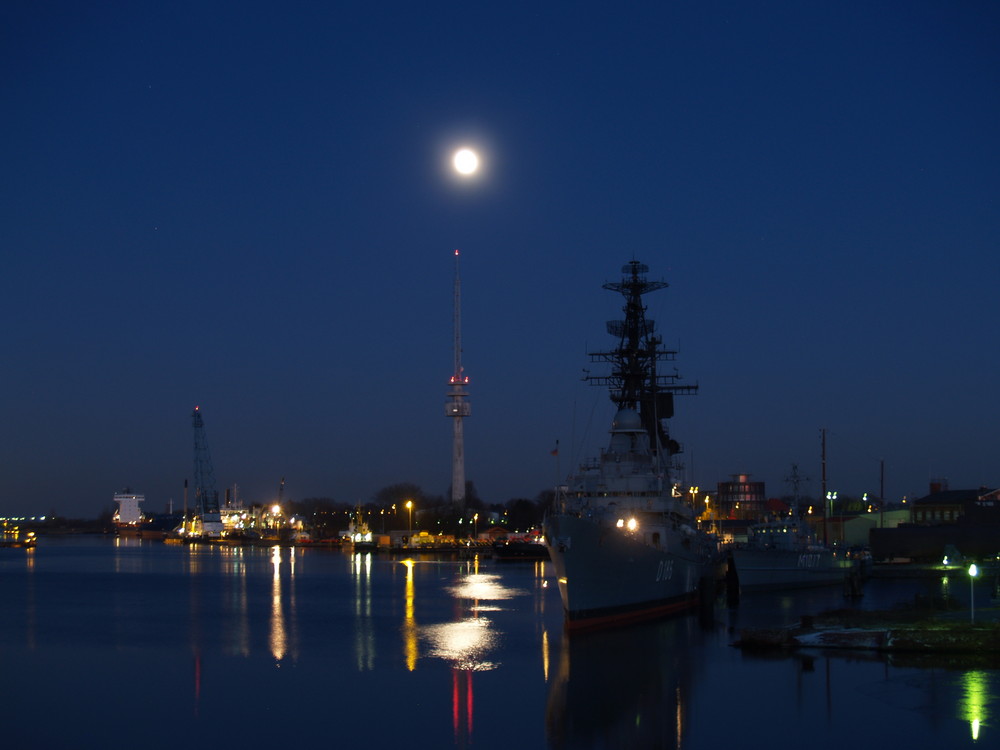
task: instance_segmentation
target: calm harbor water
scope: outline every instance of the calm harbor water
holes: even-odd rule
[[[735,609],[720,601],[710,618],[687,617],[572,638],[563,635],[560,600],[548,564],[423,558],[412,559],[318,549],[175,546],[150,541],[86,538],[42,539],[35,551],[0,549],[0,709],[6,746],[58,748],[127,742],[138,748],[311,746],[458,748],[708,748],[766,744],[776,748],[1000,747],[1000,670],[973,666],[919,666],[855,652],[807,653],[762,659],[730,647],[740,627],[792,624],[802,615],[846,605],[841,589],[745,597]],[[964,580],[870,580],[856,606],[872,610],[945,589],[969,602]],[[977,605],[989,604],[993,586],[985,580],[976,586]]]

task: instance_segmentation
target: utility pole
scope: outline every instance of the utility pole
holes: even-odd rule
[[[821,427],[821,494],[824,504],[824,544],[829,545],[829,517],[831,510],[831,504],[827,494],[826,448],[826,429]]]
[[[884,508],[885,504],[884,483],[884,459],[880,459],[880,493],[879,497],[880,501],[880,528],[884,528]]]

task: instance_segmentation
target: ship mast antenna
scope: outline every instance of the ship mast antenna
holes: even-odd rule
[[[465,388],[469,381],[461,364],[462,347],[461,342],[461,285],[459,259],[459,249],[454,251],[455,261],[453,334],[454,332],[454,370],[449,382],[450,389],[446,406],[446,416],[453,418],[452,486],[451,495],[453,511],[461,513],[465,508],[464,427],[463,419],[471,414],[471,405],[467,399],[469,394]]]
[[[789,476],[785,478],[785,482],[791,485],[793,490],[793,505],[795,518],[798,518],[800,514],[800,487],[803,482],[808,482],[810,477],[804,477],[799,474],[797,464],[792,464],[791,468],[791,472]]]

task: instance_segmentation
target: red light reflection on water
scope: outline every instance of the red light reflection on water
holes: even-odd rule
[[[452,669],[452,703],[454,736],[457,743],[461,738],[471,742],[473,730],[474,697],[472,672],[467,670]]]

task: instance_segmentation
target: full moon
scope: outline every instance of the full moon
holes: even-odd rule
[[[477,171],[479,164],[479,157],[475,152],[467,148],[463,148],[456,152],[453,157],[453,165],[456,171],[463,175],[471,175]]]

